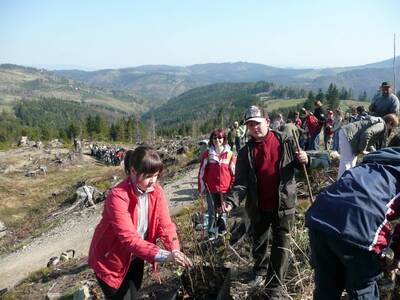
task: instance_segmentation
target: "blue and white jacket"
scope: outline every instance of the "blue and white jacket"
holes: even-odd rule
[[[389,221],[400,216],[400,147],[393,147],[379,150],[368,154],[360,165],[346,171],[340,179],[318,195],[315,202],[306,213],[306,226],[364,249],[378,253],[388,246],[391,238],[391,230]],[[392,248],[400,249],[399,245],[394,244]]]

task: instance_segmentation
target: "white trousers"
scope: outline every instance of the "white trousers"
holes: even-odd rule
[[[339,179],[345,171],[355,166],[357,161],[357,156],[354,156],[354,155],[352,151],[350,143],[342,129],[340,129],[339,134],[339,142],[340,156],[340,160],[338,174],[337,179]]]

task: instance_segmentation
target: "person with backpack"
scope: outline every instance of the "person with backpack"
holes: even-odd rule
[[[318,119],[314,116],[312,112],[308,111],[306,111],[305,124],[305,128],[308,135],[307,147],[306,150],[318,150],[320,141],[319,137],[321,129]]]
[[[93,270],[106,299],[138,299],[138,294],[142,281],[144,269],[144,261],[152,262],[154,271],[156,270],[156,263],[171,262],[184,267],[190,267],[192,262],[180,249],[176,228],[169,215],[168,204],[162,188],[157,181],[163,169],[162,161],[155,150],[147,146],[140,146],[133,150],[127,151],[124,160],[124,166],[127,178],[113,188],[105,201],[102,217],[94,232],[89,251],[88,263]],[[159,238],[166,249],[161,248],[155,241]]]
[[[311,264],[314,270],[315,286],[313,300],[340,300],[345,289],[349,299],[360,300],[379,300],[380,296],[377,282],[383,275],[382,271],[397,270],[400,256],[400,224],[392,231],[390,222],[398,218],[400,213],[400,143],[392,144],[393,148],[386,148],[367,154],[360,165],[348,170],[334,183],[318,194],[315,201],[306,213],[305,224],[309,231],[309,235],[311,251]]]
[[[223,195],[229,191],[233,183],[235,170],[236,157],[227,143],[227,137],[225,131],[221,128],[212,131],[210,135],[208,151],[205,151],[201,159],[198,175],[198,190],[200,194],[205,195],[207,201],[208,221],[208,234],[209,240],[213,240],[217,238],[219,234],[224,234],[227,228],[226,221],[226,214],[217,212],[221,208]]]

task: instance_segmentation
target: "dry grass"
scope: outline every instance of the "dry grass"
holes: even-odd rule
[[[8,234],[0,240],[0,252],[9,252],[21,247],[24,240],[28,237],[35,236],[56,226],[60,221],[48,219],[49,214],[57,209],[64,203],[69,203],[72,199],[78,182],[86,181],[91,185],[97,185],[105,188],[114,175],[122,176],[121,167],[108,167],[97,163],[91,158],[84,155],[73,160],[64,159],[64,163],[58,166],[52,162],[56,154],[65,156],[69,149],[44,150],[33,148],[20,148],[1,153],[0,158],[0,179],[0,220],[4,222],[8,230]],[[35,169],[40,165],[47,165],[49,170],[46,176],[29,177],[25,176],[26,171]]]

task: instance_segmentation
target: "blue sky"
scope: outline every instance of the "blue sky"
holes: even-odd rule
[[[151,64],[183,65],[243,61],[278,66],[305,67],[335,67],[366,64],[393,57],[393,36],[396,31],[397,54],[400,54],[400,0],[318,0],[266,0],[262,1],[208,0],[165,1],[161,0],[98,1],[2,0],[0,4],[0,63],[11,63],[44,67],[75,66],[93,69],[116,67],[128,67]]]

